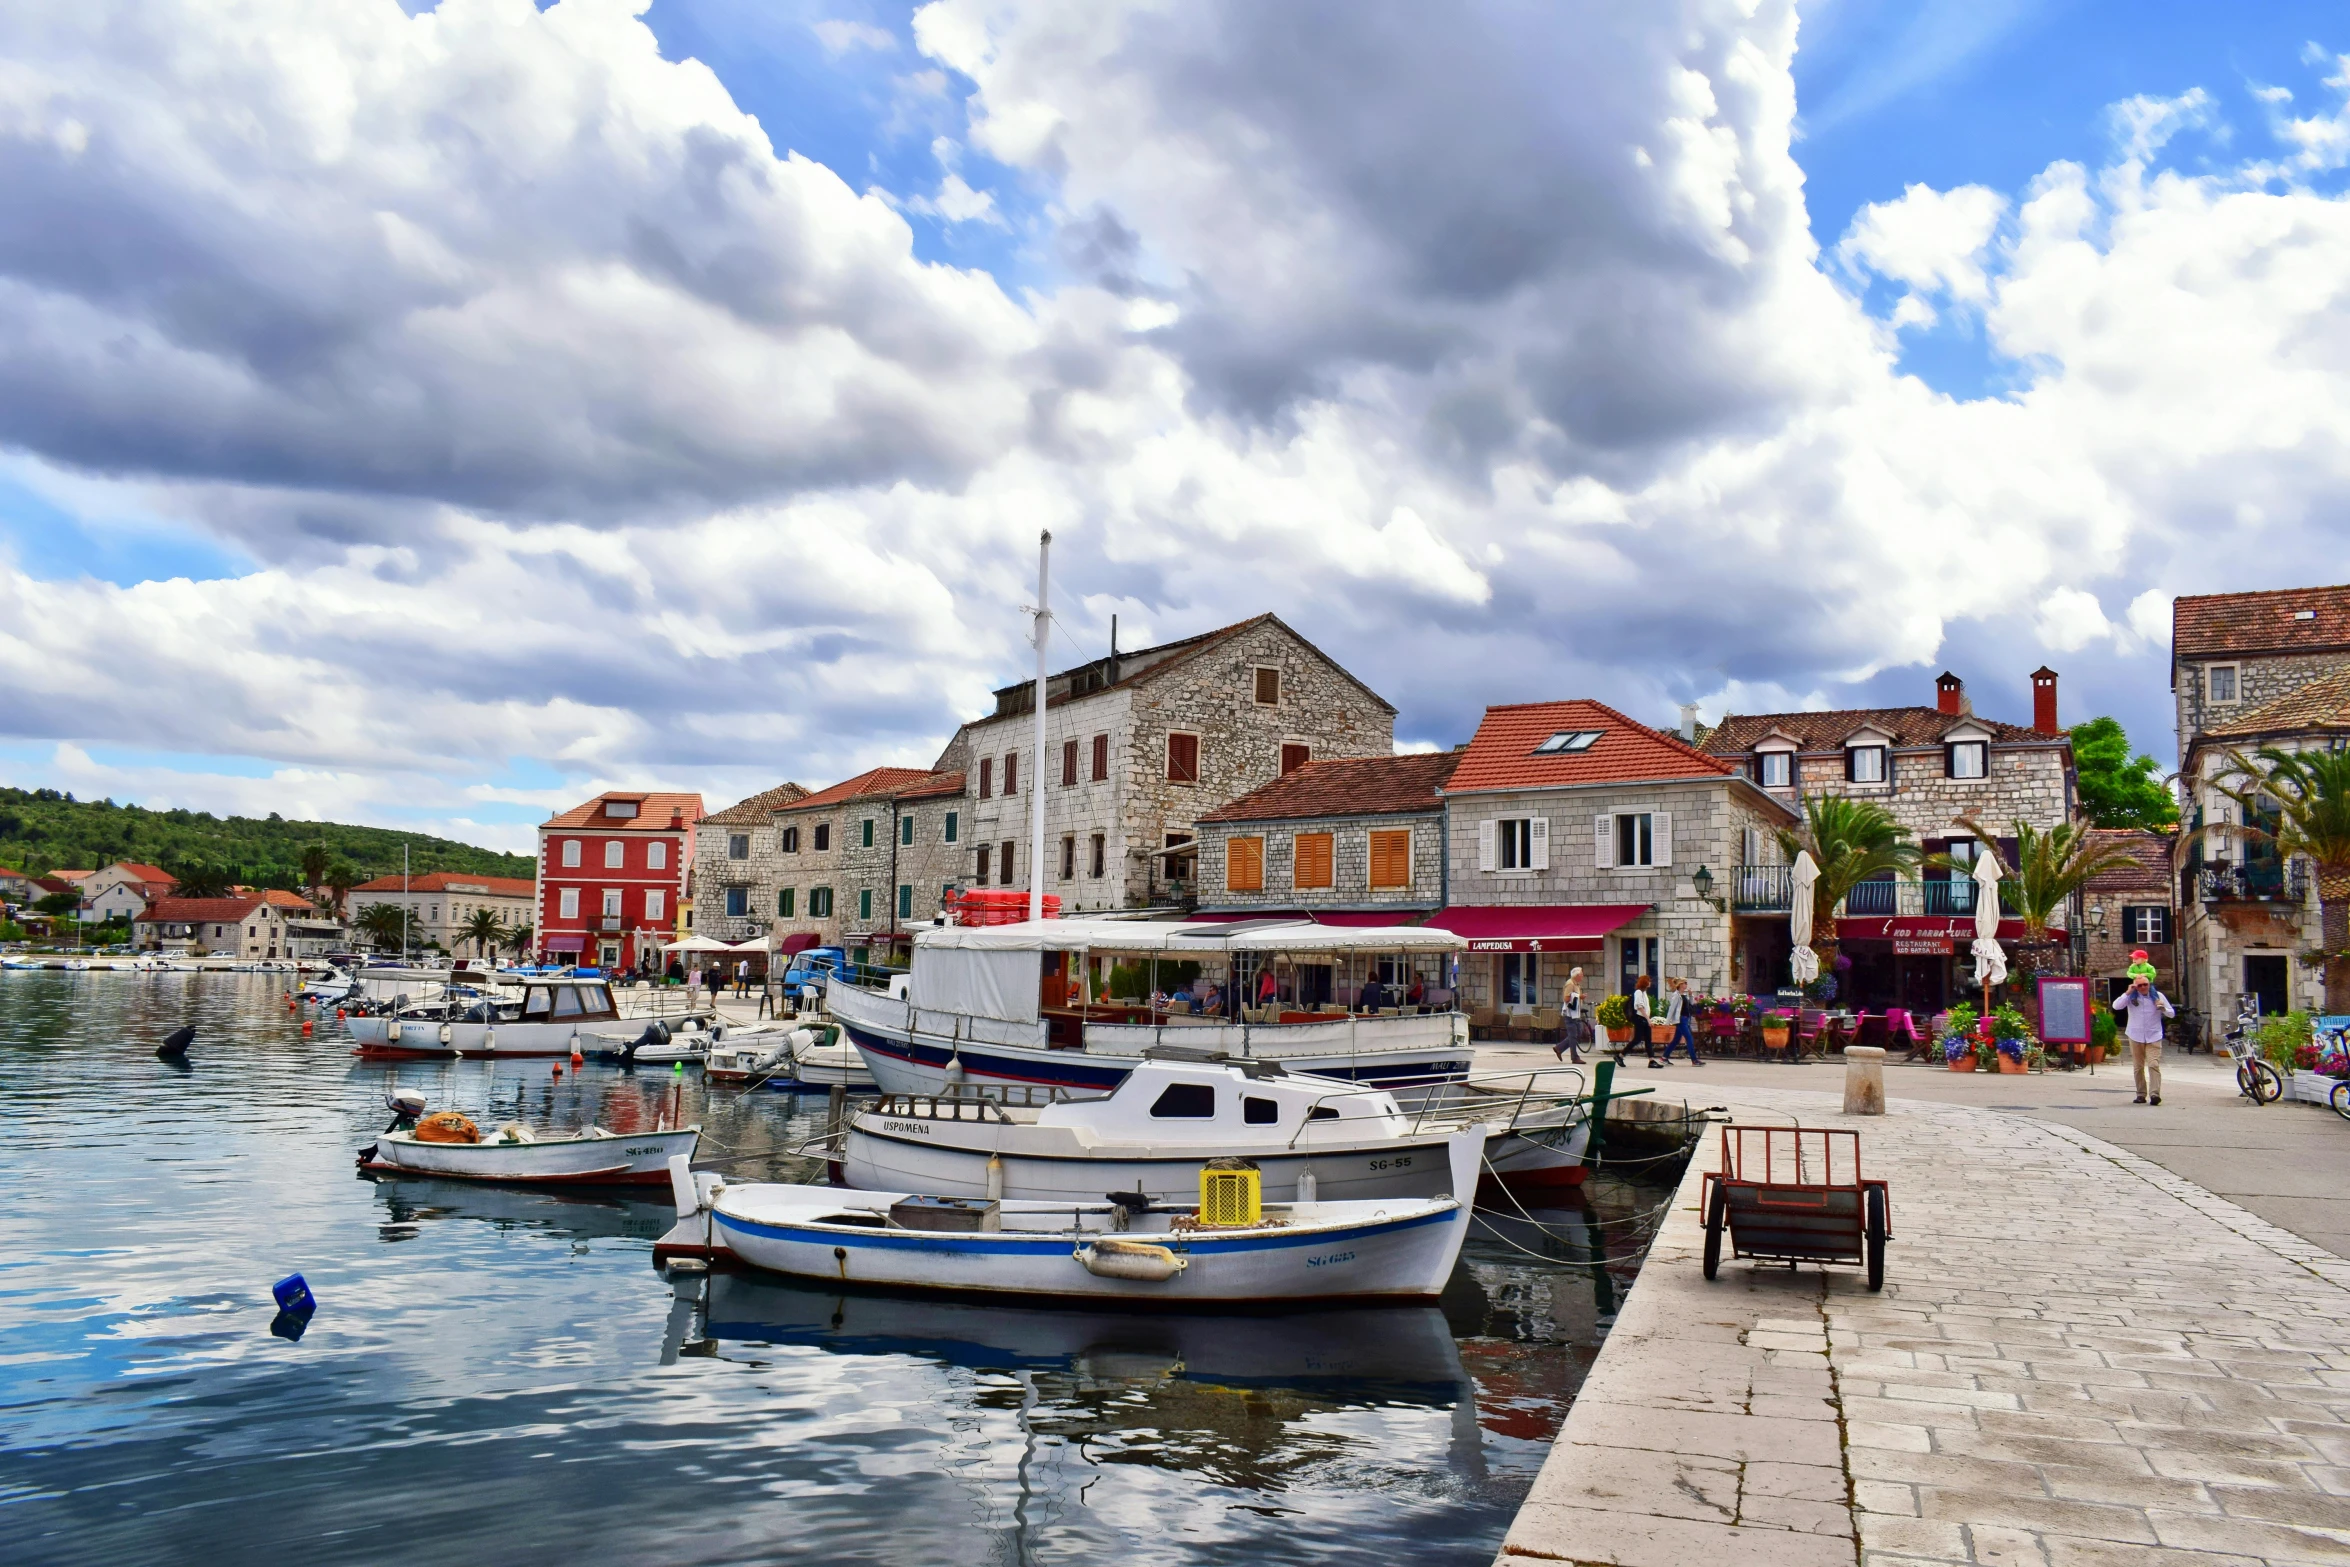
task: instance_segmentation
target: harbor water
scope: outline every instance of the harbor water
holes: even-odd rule
[[[823,1103],[768,1091],[704,1090],[697,1074],[532,1062],[374,1065],[354,1061],[329,1016],[307,1040],[285,1005],[286,975],[0,973],[0,1561],[11,1563],[550,1561],[983,1563],[1040,1562],[1481,1564],[1491,1559],[1631,1278],[1667,1182],[1596,1181],[1587,1204],[1482,1224],[1440,1308],[1185,1316],[968,1304],[842,1293],[738,1274],[671,1286],[649,1261],[669,1203],[358,1175],[353,1154],[384,1127],[383,1093],[396,1081],[481,1121],[635,1130],[680,1116],[707,1129],[700,1162],[737,1178],[814,1178],[787,1150],[815,1132]],[[319,1302],[299,1337],[271,1300],[271,1283],[299,1271]],[[198,1029],[187,1070],[156,1060],[154,1046],[185,1022]]]

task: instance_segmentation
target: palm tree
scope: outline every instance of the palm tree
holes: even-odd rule
[[[505,929],[504,944],[518,959],[530,953],[535,937],[535,931],[531,921],[526,920]]]
[[[479,956],[487,957],[501,945],[505,936],[505,929],[496,912],[485,907],[477,907],[461,927],[459,933],[462,938],[474,942]]]
[[[333,857],[322,840],[305,846],[299,855],[299,867],[304,889],[313,892],[323,885]]]
[[[2321,914],[2320,950],[2315,960],[2323,965],[2326,1009],[2331,1014],[2350,1010],[2350,888],[2350,750],[2289,751],[2265,745],[2250,756],[2230,750],[2219,790],[2240,807],[2240,822],[2224,825],[2251,840],[2271,842],[2282,860],[2305,855],[2314,866]],[[2223,823],[2199,829],[2200,834],[2218,831]],[[2258,825],[2263,818],[2275,821],[2272,829]],[[2229,785],[2227,777],[2242,778],[2242,784]]]
[[[1998,847],[1999,840],[1973,816],[1957,819],[1993,854],[2001,857],[2003,903],[2012,905],[2024,927],[2023,942],[2028,948],[2045,944],[2050,925],[2089,880],[2109,870],[2138,866],[2134,854],[2119,845],[2099,846],[2092,837],[2089,823],[2065,822],[2044,831],[2019,818],[2011,822],[2016,850],[2011,861]]]
[[[403,948],[407,934],[407,916],[399,905],[388,903],[375,903],[363,910],[353,923],[355,931],[368,937],[379,950],[395,950]]]
[[[354,866],[338,858],[323,872],[323,884],[330,890],[334,910],[339,917],[344,911],[349,891],[364,879]]]
[[[1858,884],[1917,865],[1922,853],[1890,813],[1878,803],[1839,796],[1806,797],[1804,819],[1797,827],[1777,829],[1776,837],[1784,858],[1792,865],[1798,853],[1808,852],[1820,870],[1813,892],[1813,949],[1820,955],[1823,976],[1831,971],[1837,948],[1834,911]]]

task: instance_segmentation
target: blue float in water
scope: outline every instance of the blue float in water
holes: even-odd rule
[[[306,1307],[300,1310],[280,1310],[270,1324],[270,1334],[291,1342],[298,1342],[307,1328],[314,1313],[312,1309]]]
[[[272,1288],[273,1297],[282,1311],[307,1314],[315,1310],[317,1304],[303,1276],[297,1273],[277,1282]]]

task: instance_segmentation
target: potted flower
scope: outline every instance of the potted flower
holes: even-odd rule
[[[1951,1071],[1976,1071],[1978,1067],[1975,1033],[1977,1015],[1973,1006],[1962,1003],[1952,1007],[1948,1013],[1946,1031],[1942,1040],[1943,1058]]]
[[[1788,1048],[1793,1020],[1792,1014],[1784,1009],[1774,1009],[1764,1014],[1761,1026],[1763,1044],[1766,1049],[1776,1051]]]
[[[1992,1068],[2003,1073],[2019,1074],[2028,1071],[2028,1054],[2039,1043],[2022,1012],[2010,1004],[1997,1008],[1991,1020]]]
[[[1595,1046],[1605,1047],[1618,1031],[1622,1031],[1625,1038],[1629,1040],[1630,1012],[1627,998],[1621,995],[1610,995],[1599,1003],[1594,1013],[1596,1027],[1594,1041]]]

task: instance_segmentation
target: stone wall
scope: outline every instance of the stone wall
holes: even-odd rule
[[[1949,837],[1952,824],[1961,816],[1974,815],[2003,838],[2011,834],[2007,824],[2020,818],[2043,830],[2069,821],[2074,801],[2068,774],[2069,746],[2063,743],[1992,742],[1987,754],[1986,778],[1954,779],[1945,776],[1945,752],[1940,746],[1894,750],[1888,756],[1889,781],[1880,785],[1847,782],[1843,752],[1799,755],[1796,764],[1797,788],[1770,792],[1799,812],[1802,796],[1840,796],[1879,802],[1917,839]]]
[[[1393,907],[1399,920],[1413,922],[1442,905],[1445,832],[1441,807],[1422,812],[1290,819],[1264,822],[1215,822],[1200,828],[1199,904],[1215,909],[1357,909]],[[1372,889],[1369,884],[1369,844],[1372,831],[1406,829],[1412,832],[1412,881],[1410,887]],[[1294,888],[1294,842],[1298,833],[1333,833],[1333,887],[1325,889]],[[1226,885],[1226,844],[1233,836],[1265,839],[1263,889],[1256,892],[1233,891]]]
[[[2173,674],[2178,746],[2182,762],[2195,737],[2214,724],[2225,724],[2341,669],[2350,659],[2337,653],[2215,658],[2174,664]],[[2213,663],[2238,666],[2238,701],[2216,705],[2207,701],[2207,670]]]
[[[766,934],[774,921],[782,868],[776,848],[779,833],[771,821],[755,824],[707,823],[697,837],[692,878],[695,934],[732,943]],[[746,913],[738,918],[726,915],[726,889],[739,887],[745,892]],[[747,837],[749,857],[738,861],[729,857],[729,837]]]

